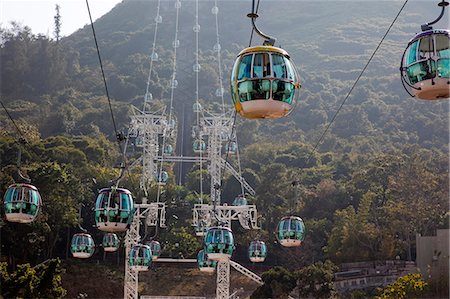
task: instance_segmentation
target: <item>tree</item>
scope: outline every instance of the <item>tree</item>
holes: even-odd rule
[[[315,298],[330,298],[334,289],[334,274],[338,269],[338,267],[327,259],[324,263],[320,261],[303,268],[296,273],[298,278],[298,285],[299,293],[300,297],[309,297],[311,296]]]
[[[55,28],[54,32],[57,44],[59,42],[61,35],[60,37],[61,27],[61,22],[60,7],[57,3],[55,6],[55,11],[56,13],[54,17],[54,22]]]
[[[32,267],[28,264],[17,265],[17,270],[9,273],[7,263],[0,263],[0,275],[2,284],[1,289],[2,296],[6,298],[61,298],[65,296],[66,290],[61,285],[61,263],[59,259],[52,259]]]
[[[425,282],[420,274],[416,273],[414,274],[409,274],[403,277],[399,277],[396,281],[385,288],[380,295],[375,298],[379,299],[394,299],[415,298],[422,297],[427,289],[428,283]]]
[[[251,299],[270,298],[288,298],[290,292],[295,288],[296,284],[297,278],[295,274],[282,267],[277,266],[262,274],[262,278],[265,284],[256,289],[250,297]]]

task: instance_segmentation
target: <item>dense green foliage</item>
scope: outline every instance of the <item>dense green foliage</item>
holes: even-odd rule
[[[17,265],[17,270],[13,271],[9,271],[6,263],[0,263],[1,293],[2,297],[7,298],[63,298],[67,291],[61,286],[61,263],[59,259],[52,259],[32,267],[28,264]]]
[[[438,228],[448,227],[448,181],[449,107],[447,102],[423,102],[410,99],[402,89],[397,69],[403,49],[425,19],[435,13],[435,8],[418,1],[407,7],[319,146],[314,146],[390,22],[398,8],[398,2],[333,3],[323,2],[286,2],[290,9],[278,9],[279,1],[265,1],[261,8],[261,21],[289,52],[303,80],[298,107],[289,117],[275,121],[236,120],[243,176],[256,190],[256,196],[248,200],[257,205],[261,220],[261,232],[248,232],[234,225],[238,246],[234,257],[241,263],[247,263],[246,246],[255,238],[263,238],[268,246],[267,264],[302,270],[313,282],[324,285],[315,296],[326,296],[333,267],[324,260],[329,259],[336,263],[399,258],[412,261],[415,255],[414,234],[431,235]],[[14,260],[37,263],[51,257],[67,255],[67,244],[78,223],[77,214],[79,206],[83,204],[83,224],[99,243],[102,234],[93,229],[92,209],[96,192],[117,175],[118,151],[112,140],[114,133],[90,28],[86,27],[67,37],[53,39],[32,33],[29,28],[15,24],[0,30],[1,99],[30,143],[23,148],[22,170],[30,176],[42,195],[44,206],[36,222],[31,225],[19,225],[1,222],[2,255]],[[117,125],[123,131],[128,125],[131,105],[142,106],[148,75],[149,55],[154,29],[155,1],[124,1],[95,23]],[[245,1],[220,2],[222,74],[218,71],[216,56],[212,49],[217,39],[212,24],[211,3],[200,1],[200,83],[199,96],[203,106],[217,111],[219,100],[215,95],[221,74],[226,85],[235,55],[248,44],[249,22],[243,15],[250,9]],[[185,177],[174,178],[173,164],[166,163],[171,179],[160,199],[168,204],[168,229],[146,232],[148,237],[157,234],[165,256],[194,257],[202,241],[195,238],[190,223],[192,206],[198,200],[200,171],[204,177],[203,192],[209,193],[207,170],[193,166]],[[190,110],[194,101],[195,79],[191,71],[194,57],[192,27],[194,21],[193,2],[185,1],[180,14],[180,45],[177,79],[180,85],[175,91],[174,113],[178,118],[178,144],[184,131],[183,148],[179,147],[177,154],[192,155],[190,129],[195,120]],[[163,23],[158,30],[157,50],[160,60],[154,64],[149,87],[154,99],[153,107],[161,107],[169,102],[169,84],[173,59],[172,41],[175,12],[171,2],[163,2]],[[0,197],[9,184],[16,180],[17,132],[3,112],[0,119]],[[306,240],[301,248],[287,250],[275,243],[274,231],[280,217],[291,213],[302,217],[306,226]],[[290,291],[278,285],[279,278],[291,281],[291,276],[278,269],[266,277],[268,283],[257,292],[283,296]],[[227,173],[223,179],[223,201],[230,204],[240,190],[240,185]],[[140,203],[139,179],[141,168],[131,170],[122,182]],[[133,161],[140,153],[138,148],[128,147],[128,160]],[[149,200],[154,201],[158,189],[153,184],[148,195]],[[237,157],[228,157],[229,162],[237,167]],[[225,100],[230,97],[226,87]]]

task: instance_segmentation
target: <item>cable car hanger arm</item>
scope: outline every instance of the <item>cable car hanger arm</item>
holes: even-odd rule
[[[31,178],[28,178],[24,176],[21,172],[20,168],[21,162],[21,149],[19,148],[18,154],[17,167],[17,171],[20,178],[28,184],[32,183],[31,182]]]
[[[264,43],[262,44],[269,46],[274,46],[275,42],[276,42],[276,38],[270,36],[264,33],[257,28],[256,23],[256,18],[258,18],[258,15],[256,11],[255,13],[255,0],[253,0],[252,3],[252,12],[248,14],[247,13],[247,17],[251,18],[254,31],[260,36],[265,39]]]
[[[445,1],[447,0],[443,0],[437,5],[443,8],[442,9],[440,15],[434,21],[421,25],[421,30],[423,31],[432,30],[432,26],[430,25],[433,25],[439,21],[443,16],[445,11],[445,7],[449,5],[449,2]]]

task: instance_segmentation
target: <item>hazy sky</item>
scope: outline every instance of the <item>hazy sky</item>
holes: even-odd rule
[[[0,0],[0,22],[2,27],[9,27],[10,21],[17,21],[24,25],[29,26],[34,34],[39,33],[53,37],[54,27],[55,5],[59,3],[60,7],[61,21],[62,25],[61,32],[61,36],[67,36],[90,22],[85,0]],[[116,4],[121,2],[121,0],[88,0],[93,20],[95,20],[110,11]]]

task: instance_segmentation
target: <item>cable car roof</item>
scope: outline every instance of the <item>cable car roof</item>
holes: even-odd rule
[[[297,216],[285,216],[281,218],[281,220],[292,219],[304,221],[299,217]]]
[[[38,189],[34,186],[30,184],[22,183],[16,183],[11,185],[7,188],[15,188],[26,187],[32,189],[36,191],[38,191]]]
[[[130,194],[131,196],[131,192],[127,189],[123,188],[115,188],[115,190],[123,193]],[[112,192],[110,191],[114,188],[110,187],[108,188],[104,188],[99,191],[99,193],[108,192]]]
[[[289,58],[290,57],[287,51],[284,50],[280,48],[272,46],[253,46],[255,47],[250,47],[246,48],[239,53],[238,56],[240,56],[244,54],[258,52],[269,52],[278,53],[283,55]]]
[[[409,41],[408,45],[425,36],[436,34],[450,35],[450,30],[446,29],[434,29],[425,31],[419,33]]]
[[[233,232],[232,231],[230,228],[226,227],[216,226],[218,227],[212,227],[208,229],[211,230],[228,230],[229,232]]]

